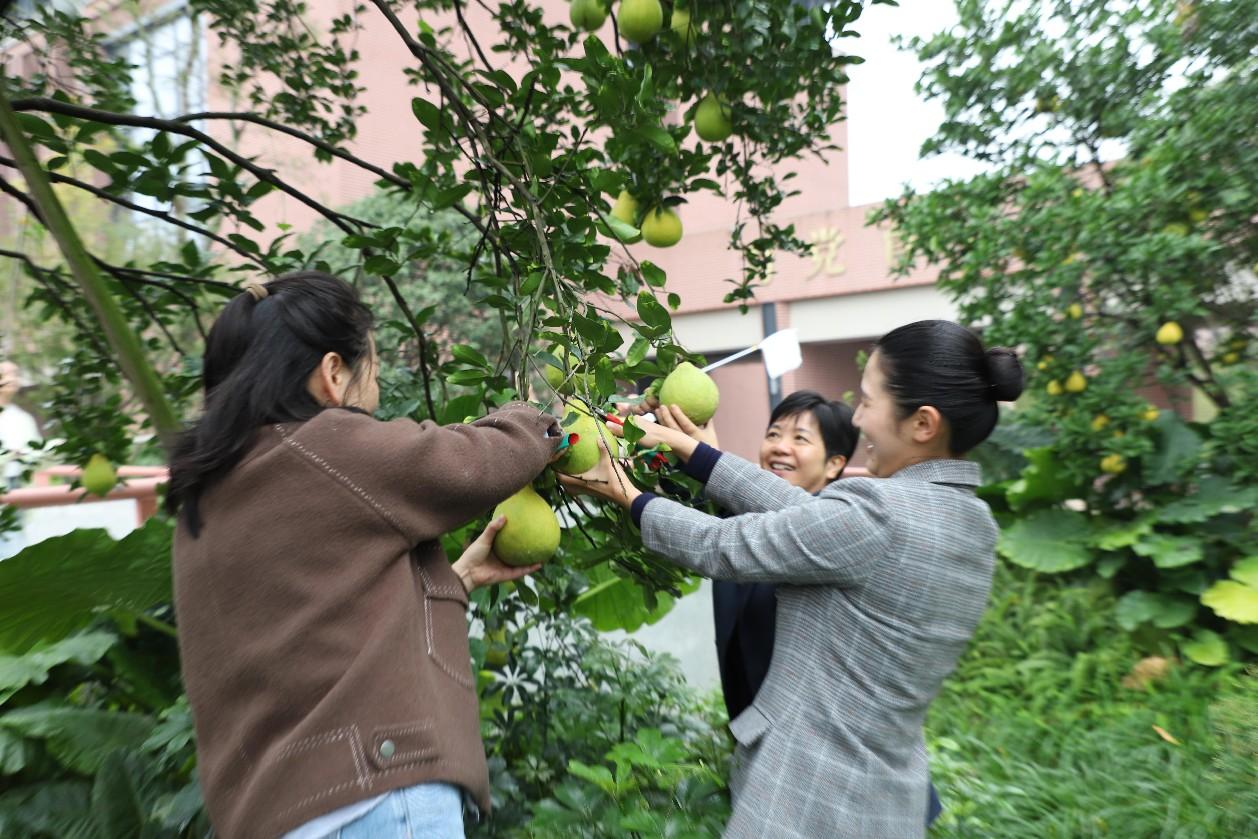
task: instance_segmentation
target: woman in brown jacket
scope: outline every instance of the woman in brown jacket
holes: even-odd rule
[[[225,307],[209,336],[204,361],[205,414],[179,441],[172,463],[168,508],[179,517],[173,552],[175,598],[185,684],[196,724],[199,779],[212,822],[221,837],[308,839],[319,837],[463,836],[462,798],[489,809],[489,786],[467,638],[466,609],[470,590],[531,572],[502,565],[489,549],[501,517],[451,566],[438,537],[484,513],[531,481],[553,459],[560,432],[553,416],[517,403],[467,426],[375,420],[371,415],[379,400],[371,314],[347,284],[324,273],[306,272],[251,285]]]

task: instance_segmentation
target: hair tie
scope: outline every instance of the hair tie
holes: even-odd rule
[[[255,302],[259,301],[268,296],[269,292],[266,286],[257,280],[249,280],[244,287],[244,291],[248,293],[254,298]]]

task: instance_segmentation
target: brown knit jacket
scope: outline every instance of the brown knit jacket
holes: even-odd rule
[[[181,524],[173,549],[174,583],[184,680],[196,725],[199,780],[215,831],[226,839],[270,839],[332,810],[389,790],[431,781],[451,782],[470,792],[483,810],[489,809],[489,785],[468,647],[465,593],[437,538],[490,509],[540,474],[556,445],[553,417],[516,403],[470,425],[441,426],[404,420],[382,422],[352,411],[328,409],[309,421],[263,428],[248,457],[201,497],[202,530],[196,539]]]

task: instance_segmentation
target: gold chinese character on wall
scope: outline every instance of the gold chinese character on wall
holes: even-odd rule
[[[811,258],[813,269],[805,278],[812,279],[822,275],[829,276],[839,276],[846,272],[846,267],[838,258],[840,248],[846,239],[837,227],[827,226],[813,231],[808,237],[808,241],[812,245]]]

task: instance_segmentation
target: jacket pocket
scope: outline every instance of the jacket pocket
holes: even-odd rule
[[[468,599],[462,583],[442,554],[416,557],[415,565],[423,592],[424,627],[426,650],[429,657],[438,668],[457,683],[469,689],[475,688],[471,670],[466,616]]]
[[[438,753],[431,721],[422,721],[414,723],[379,727],[372,731],[366,749],[368,760],[376,770],[386,771],[402,766],[434,760]]]
[[[739,744],[746,747],[750,747],[756,744],[770,728],[772,724],[771,720],[753,704],[749,706],[736,718],[729,725],[730,731]]]

